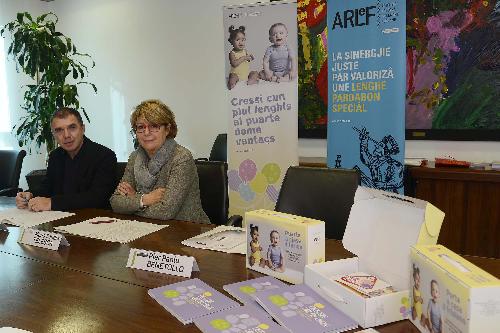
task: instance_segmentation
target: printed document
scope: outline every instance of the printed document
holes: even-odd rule
[[[4,223],[27,228],[33,227],[42,224],[74,215],[76,214],[72,213],[57,211],[49,211],[35,212],[25,209],[12,208],[6,210],[0,211],[0,223]]]
[[[126,243],[160,230],[169,226],[167,225],[160,225],[132,220],[124,220],[107,217],[97,217],[79,223],[53,228],[57,231],[92,238],[113,242]]]
[[[219,226],[209,231],[183,241],[182,244],[191,247],[212,250],[228,253],[233,253],[246,254],[246,241],[245,230],[244,228],[229,226]]]

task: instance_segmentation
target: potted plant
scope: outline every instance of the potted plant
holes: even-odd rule
[[[78,86],[82,84],[91,86],[95,93],[97,90],[94,84],[83,80],[88,74],[88,65],[94,66],[95,64],[90,55],[78,52],[71,39],[55,29],[59,18],[54,13],[48,13],[33,19],[29,12],[17,13],[17,19],[7,24],[0,30],[0,36],[4,37],[9,36],[11,40],[7,53],[16,63],[17,71],[21,70],[31,78],[34,82],[25,86],[24,103],[21,107],[26,111],[26,115],[21,118],[19,123],[13,127],[20,146],[28,146],[34,141],[38,149],[42,144],[46,144],[47,152],[53,151],[56,144],[51,133],[50,120],[52,115],[57,108],[64,106],[81,110],[88,122],[90,121],[85,109],[79,104]],[[67,82],[72,79],[71,83]]]

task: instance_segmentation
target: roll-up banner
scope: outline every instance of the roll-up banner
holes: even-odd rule
[[[230,207],[230,214],[243,214],[247,211],[257,209],[274,209],[283,178],[289,165],[298,165],[297,103],[298,88],[297,81],[297,9],[296,2],[282,2],[224,7],[224,35],[225,77],[224,82],[228,92],[228,162],[229,166],[228,175]]]
[[[363,185],[384,190],[401,193],[403,189],[405,130],[405,60],[405,37],[406,3],[402,0],[369,0],[341,1],[331,0],[327,2],[328,14],[328,24],[329,104],[327,158],[329,167],[342,168],[354,168],[360,171]]]

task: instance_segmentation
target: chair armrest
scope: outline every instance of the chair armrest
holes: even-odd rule
[[[228,226],[242,227],[242,223],[243,217],[239,215],[234,215],[230,217],[229,218],[226,224]]]
[[[22,191],[22,189],[20,188],[14,187],[10,187],[12,188],[7,188],[0,190],[0,196],[14,197],[16,196],[18,192]]]

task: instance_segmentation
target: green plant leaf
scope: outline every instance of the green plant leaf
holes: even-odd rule
[[[21,24],[23,24],[23,20],[24,16],[25,13],[17,13],[17,21]]]
[[[96,65],[90,55],[78,52],[71,38],[56,30],[58,18],[53,12],[44,14],[34,19],[28,12],[16,14],[16,20],[12,21],[1,27],[0,34],[4,37],[10,37],[11,42],[7,49],[8,59],[14,61],[17,71],[21,70],[35,82],[23,86],[24,92],[23,96],[24,104],[20,106],[26,113],[13,128],[15,132],[20,145],[26,145],[34,141],[39,146],[43,143],[53,147],[53,139],[50,127],[50,120],[53,113],[60,106],[73,106],[79,110],[80,105],[77,85],[83,83],[90,85],[95,93],[97,90],[95,85],[84,80],[88,74],[87,64]],[[75,80],[74,84],[67,84],[68,79]],[[84,114],[88,121],[88,115]]]

